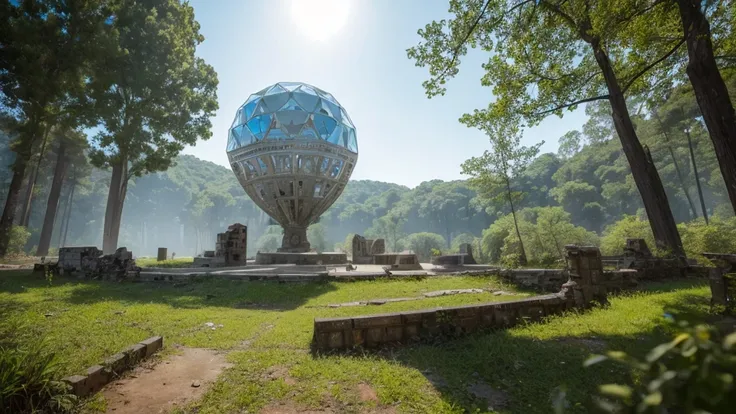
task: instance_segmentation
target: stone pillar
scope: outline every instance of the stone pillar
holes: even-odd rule
[[[607,303],[606,290],[603,279],[603,272],[601,256],[598,248],[593,246],[581,246],[570,245],[565,246],[566,252],[566,259],[570,275],[570,280],[576,284],[574,288],[576,292],[575,299],[576,305],[586,307],[595,301],[599,302],[603,304]]]
[[[712,296],[710,305],[727,306],[728,302],[726,277],[723,269],[717,268],[711,268],[709,271],[709,282]]]
[[[298,253],[309,252],[310,248],[310,244],[307,239],[307,227],[288,227],[284,226],[284,235],[282,241],[282,247],[277,250],[280,252],[287,252]]]
[[[157,261],[163,261],[167,260],[167,248],[163,247],[159,247],[158,250],[157,257]]]

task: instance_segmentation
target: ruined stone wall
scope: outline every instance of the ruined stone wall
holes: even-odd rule
[[[383,345],[413,342],[441,336],[452,336],[484,330],[509,328],[523,321],[537,321],[546,316],[560,313],[574,306],[572,291],[568,296],[563,293],[542,296],[516,301],[431,309],[354,317],[319,319],[314,319],[314,346],[320,350],[346,349],[358,346],[371,347],[378,347]]]

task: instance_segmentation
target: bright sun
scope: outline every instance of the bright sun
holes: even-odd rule
[[[304,34],[314,40],[323,41],[334,35],[345,25],[349,10],[349,0],[292,0],[292,18],[294,22]]]

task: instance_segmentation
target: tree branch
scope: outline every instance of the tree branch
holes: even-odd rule
[[[582,99],[571,103],[561,105],[556,107],[552,109],[547,110],[534,114],[534,116],[538,116],[543,115],[557,111],[566,108],[583,103],[591,102],[599,100],[609,99],[610,95],[606,94],[605,95],[601,95],[594,97]]]
[[[627,82],[627,83],[622,89],[622,93],[626,93],[626,92],[633,84],[636,80],[650,70],[655,66],[661,62],[666,59],[679,49],[686,40],[687,39],[683,37],[672,49],[663,56],[644,68]]]
[[[435,82],[447,76],[450,68],[454,66],[459,56],[459,52],[462,47],[468,40],[475,30],[486,12],[492,0],[487,0],[477,17],[465,35],[452,51],[452,57],[449,63],[441,73],[433,78],[431,81]],[[522,6],[536,0],[524,0],[503,13],[494,23],[495,24],[500,21],[509,13]]]

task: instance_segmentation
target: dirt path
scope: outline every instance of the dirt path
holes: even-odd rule
[[[201,397],[208,387],[217,377],[222,370],[230,366],[225,360],[225,354],[206,349],[192,348],[181,348],[181,354],[172,356],[152,367],[138,367],[129,375],[124,378],[114,382],[103,390],[103,394],[107,402],[107,413],[119,414],[124,413],[166,413],[175,406],[180,406]]]

